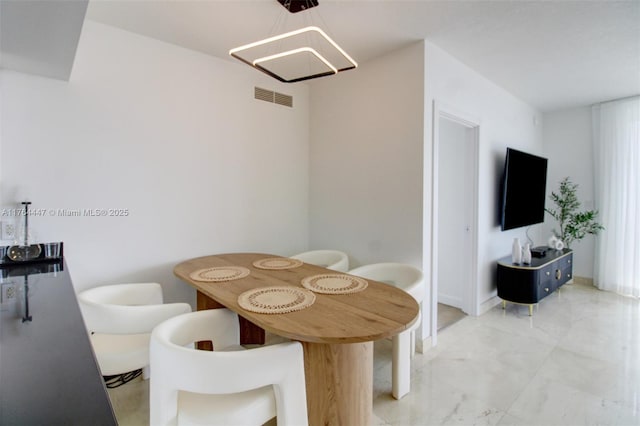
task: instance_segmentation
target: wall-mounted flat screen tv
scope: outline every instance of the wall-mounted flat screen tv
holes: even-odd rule
[[[502,183],[501,226],[503,231],[544,222],[546,191],[547,165],[547,159],[510,148],[507,149],[504,172]]]

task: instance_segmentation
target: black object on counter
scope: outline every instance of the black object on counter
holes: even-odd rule
[[[19,264],[31,264],[54,263],[59,263],[64,256],[64,242],[55,242],[53,243],[44,243],[32,244],[25,246],[16,245],[12,246],[0,246],[0,268],[9,267],[13,267]],[[53,256],[48,251],[48,246],[56,245],[56,252]]]

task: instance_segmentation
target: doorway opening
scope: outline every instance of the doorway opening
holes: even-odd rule
[[[432,304],[432,335],[436,344],[438,330],[466,316],[478,314],[477,287],[477,230],[479,132],[480,122],[440,103],[434,103],[433,181],[431,262],[432,268],[431,284]]]

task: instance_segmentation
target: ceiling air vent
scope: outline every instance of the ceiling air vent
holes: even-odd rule
[[[269,90],[264,89],[257,87],[255,87],[254,94],[255,99],[260,100],[271,102],[273,102],[274,96],[274,92]]]
[[[276,92],[274,92],[274,103],[285,106],[292,107],[292,96],[287,95]]]
[[[292,96],[287,95],[261,88],[255,86],[254,91],[254,99],[261,100],[285,106],[292,107],[293,103]]]

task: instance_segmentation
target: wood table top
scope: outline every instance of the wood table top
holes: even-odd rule
[[[370,280],[366,289],[357,293],[341,295],[316,294],[315,304],[302,310],[283,314],[261,314],[248,311],[238,305],[238,296],[243,292],[256,288],[276,286],[291,286],[302,287],[301,280],[309,276],[338,272],[306,263],[296,268],[281,270],[264,270],[253,266],[253,261],[281,256],[261,253],[231,253],[196,258],[185,261],[174,267],[174,275],[191,285],[201,292],[269,332],[295,340],[319,343],[354,343],[378,340],[395,335],[408,328],[418,319],[419,307],[415,299],[402,290],[388,284]],[[244,278],[223,282],[202,282],[191,279],[189,274],[201,269],[222,266],[240,266],[250,269],[250,274]]]

